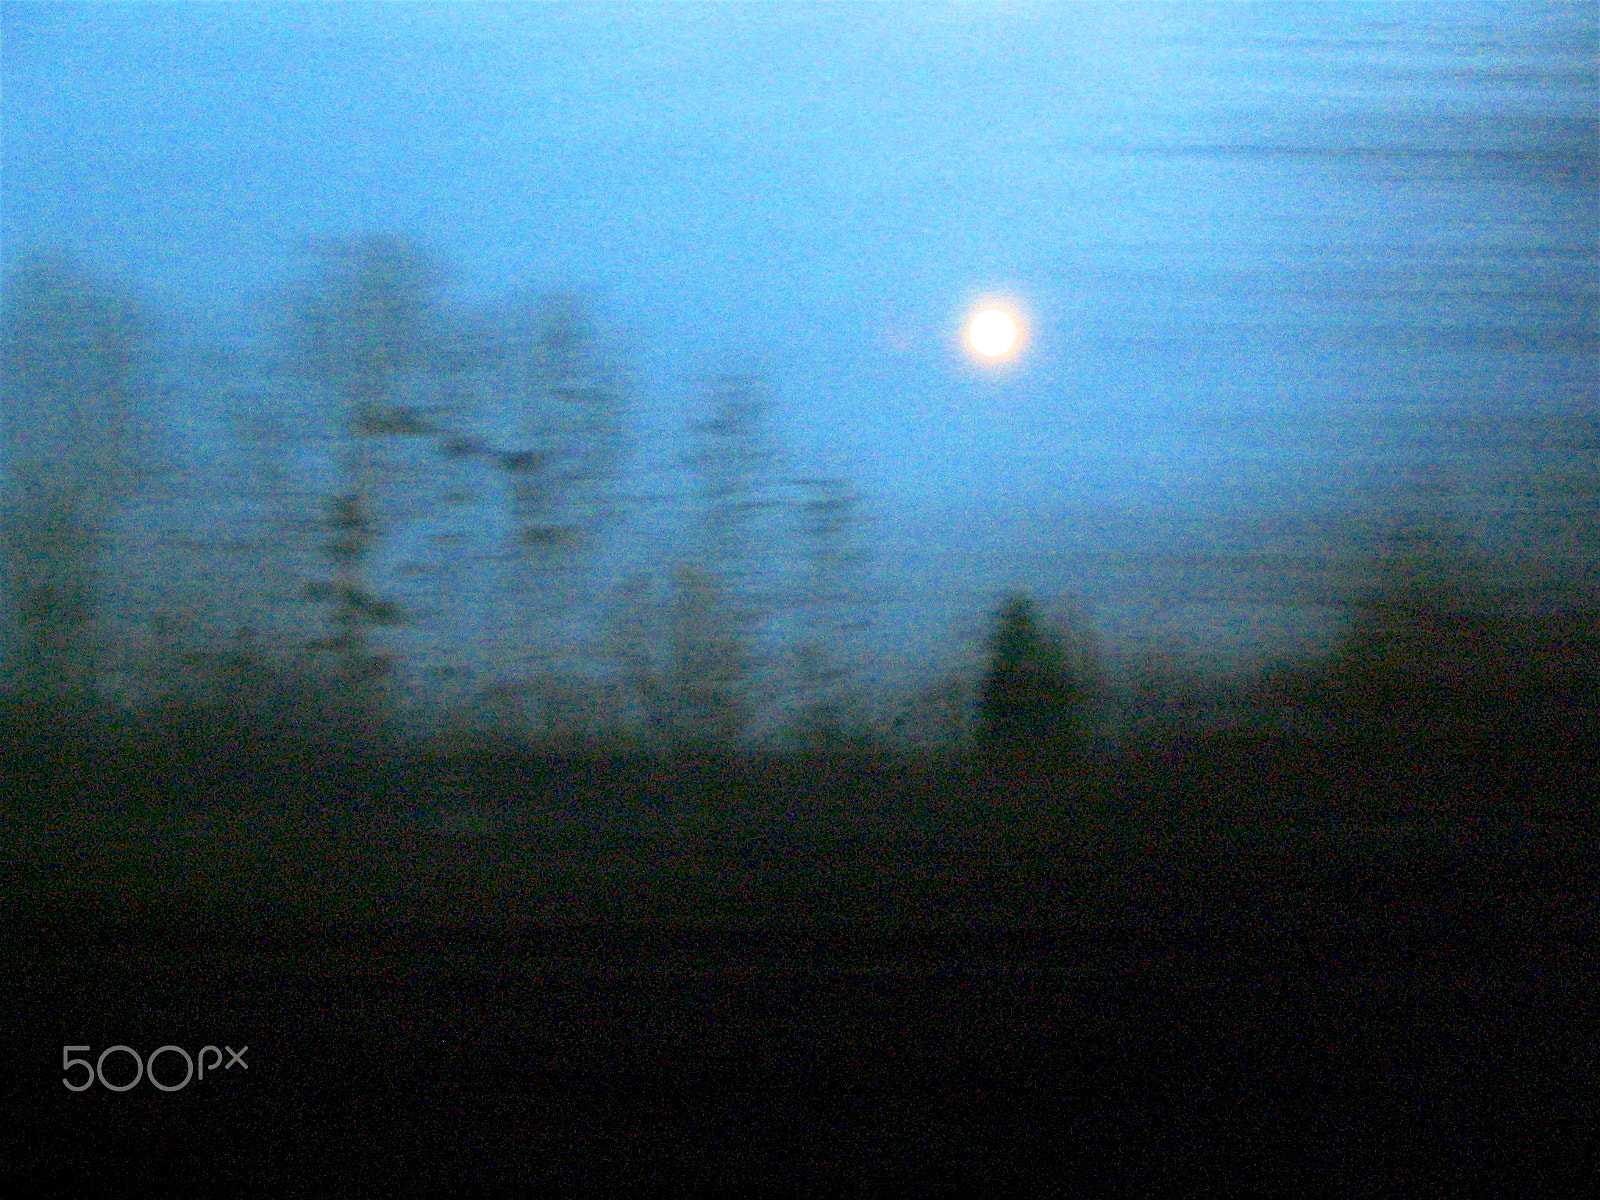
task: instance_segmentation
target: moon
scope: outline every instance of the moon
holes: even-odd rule
[[[974,315],[968,324],[967,335],[968,343],[975,352],[984,358],[995,359],[1004,356],[1016,346],[1019,336],[1018,324],[1010,314],[999,308],[985,308]]]

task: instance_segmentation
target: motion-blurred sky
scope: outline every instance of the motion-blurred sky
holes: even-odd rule
[[[465,300],[523,288],[581,287],[633,344],[654,419],[665,425],[709,372],[753,364],[769,374],[796,452],[855,478],[872,496],[908,645],[980,612],[1000,585],[1074,590],[1092,602],[1106,631],[1148,637],[1174,598],[1229,600],[1167,623],[1238,640],[1290,627],[1281,611],[1142,554],[1213,555],[1268,546],[1239,531],[1303,523],[1453,462],[1458,476],[1519,478],[1536,469],[1541,435],[1510,436],[1533,417],[1596,411],[1597,5],[1450,3],[1437,4],[653,5],[4,4],[4,257],[68,246],[144,288],[180,340],[241,343],[261,332],[307,238],[376,232],[409,234],[438,250]],[[980,370],[961,352],[960,320],[983,295],[1008,296],[1030,319],[1029,349],[1011,370]]]

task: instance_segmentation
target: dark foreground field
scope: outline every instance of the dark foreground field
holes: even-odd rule
[[[650,803],[441,806],[340,817],[232,811],[119,814],[9,811],[4,942],[6,1027],[0,1189],[16,1195],[866,1195],[1585,1196],[1600,1190],[1600,1026],[1595,1007],[1596,882],[1587,823],[1302,816],[1270,825],[1167,822],[1089,792],[1059,803],[1050,821],[992,789],[960,810],[853,822],[812,796],[807,812],[760,811],[753,793],[672,797],[657,790]],[[61,1047],[248,1046],[247,1063],[170,1092],[64,1088]],[[132,1076],[130,1059],[106,1062],[113,1083]]]

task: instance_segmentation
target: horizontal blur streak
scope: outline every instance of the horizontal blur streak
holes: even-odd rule
[[[166,317],[170,342],[228,345],[238,366],[211,380],[174,365],[163,388],[197,470],[218,486],[153,518],[204,541],[236,460],[220,394],[266,374],[295,249],[313,239],[392,230],[417,236],[458,274],[451,300],[470,305],[526,287],[577,287],[624,331],[639,386],[631,492],[665,495],[694,380],[753,362],[772,387],[780,429],[799,457],[858,484],[873,511],[883,657],[899,667],[947,661],[1003,588],[1025,586],[1089,601],[1106,637],[1172,639],[1221,656],[1275,656],[1269,621],[1223,619],[1221,608],[1271,608],[1296,640],[1394,527],[1439,525],[1503,580],[1559,604],[1593,589],[1600,59],[1595,4],[1439,4],[1395,6],[1068,5],[1014,8],[430,8],[75,9],[6,5],[4,256],[64,245],[130,279]],[[969,300],[1015,294],[1029,311],[1029,350],[1002,378],[967,364],[958,335]],[[640,525],[662,540],[668,517]]]

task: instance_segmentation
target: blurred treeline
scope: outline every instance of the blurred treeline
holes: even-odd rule
[[[1333,553],[1315,601],[1346,614],[1335,652],[1229,680],[1163,663],[1110,664],[1068,598],[1011,593],[985,615],[990,636],[972,665],[895,695],[873,669],[894,652],[874,641],[872,575],[863,499],[847,480],[812,476],[783,449],[763,380],[732,375],[707,382],[685,427],[663,437],[645,430],[625,351],[577,297],[525,295],[475,310],[446,303],[440,266],[406,241],[374,238],[322,247],[259,356],[163,355],[151,317],[134,297],[67,258],[30,259],[4,282],[4,770],[17,796],[129,812],[169,804],[429,805],[443,786],[502,794],[547,785],[557,764],[583,763],[666,803],[714,778],[855,779],[870,791],[919,779],[937,791],[995,782],[1042,806],[1181,795],[1208,806],[1336,807],[1359,813],[1474,808],[1520,814],[1585,815],[1595,794],[1600,636],[1593,588],[1600,466],[1560,480],[1561,541],[1578,572],[1553,587],[1506,555],[1491,563],[1443,523],[1397,517],[1359,553]],[[1580,444],[1600,464],[1600,437],[1579,423]]]

